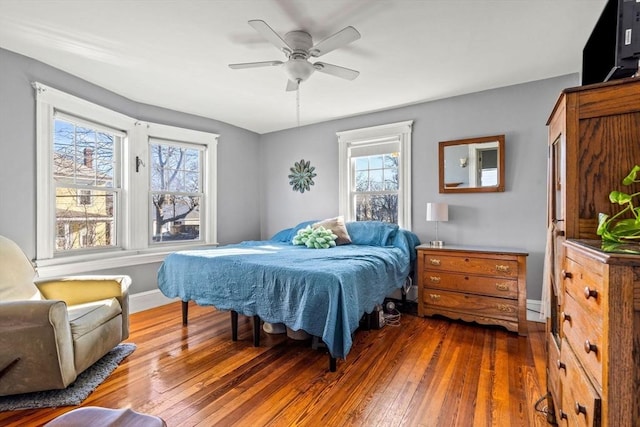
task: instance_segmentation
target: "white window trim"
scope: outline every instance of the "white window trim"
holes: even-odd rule
[[[379,143],[391,140],[398,140],[400,144],[399,185],[398,221],[400,227],[411,230],[411,137],[413,120],[382,125],[337,132],[339,147],[339,214],[344,216],[347,221],[354,221],[354,213],[350,201],[350,190],[352,186],[349,159],[349,150],[353,147]]]
[[[217,244],[217,192],[216,187],[218,134],[204,132],[153,123],[143,122],[37,82],[32,84],[36,92],[36,142],[37,146],[36,167],[36,193],[37,197],[36,214],[36,264],[40,277],[46,277],[79,273],[162,261],[166,255],[176,250]],[[79,254],[70,254],[54,257],[54,248],[56,235],[54,192],[54,184],[52,180],[52,147],[51,140],[53,119],[56,109],[74,116],[121,130],[127,134],[122,151],[123,176],[122,180],[121,221],[118,237],[121,249],[117,249]],[[205,231],[203,241],[197,244],[187,242],[159,248],[149,246],[148,234],[139,231],[148,229],[149,209],[147,205],[149,182],[146,170],[144,179],[136,179],[136,156],[145,162],[148,157],[148,141],[150,137],[201,144],[207,146],[203,179],[207,214],[202,218]]]

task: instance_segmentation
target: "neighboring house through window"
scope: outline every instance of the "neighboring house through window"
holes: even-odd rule
[[[35,82],[37,103],[37,263],[39,268],[53,268],[64,263],[67,272],[123,266],[122,257],[129,257],[128,266],[144,261],[141,255],[146,253],[162,258],[157,249],[160,245],[168,251],[175,249],[175,245],[216,243],[216,212],[215,175],[217,135],[165,125],[143,122]],[[76,262],[76,270],[68,266]]]
[[[411,187],[410,183],[411,145],[411,135],[412,121],[402,122],[360,129],[338,132],[339,152],[339,212],[348,221],[376,220],[393,223],[407,229],[411,228]]]

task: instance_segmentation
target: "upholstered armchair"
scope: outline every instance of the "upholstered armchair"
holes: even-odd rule
[[[42,280],[38,279],[32,263],[15,243],[6,237],[0,236],[0,396],[29,392],[65,388],[76,380],[77,376],[125,339],[129,333],[128,288],[131,281],[128,276],[76,276]]]

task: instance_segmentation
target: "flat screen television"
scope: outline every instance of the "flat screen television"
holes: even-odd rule
[[[583,49],[582,80],[582,85],[604,82],[615,79],[630,77],[638,71],[638,61],[640,57],[640,0],[609,0],[606,4],[600,17],[596,24],[594,29]]]

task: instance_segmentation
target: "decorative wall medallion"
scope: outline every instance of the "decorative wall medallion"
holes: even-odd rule
[[[314,173],[315,167],[310,166],[310,161],[306,161],[302,158],[299,162],[295,162],[293,167],[290,168],[291,174],[288,175],[290,185],[292,185],[292,190],[301,192],[310,191],[310,186],[314,184],[313,178],[318,174]]]

